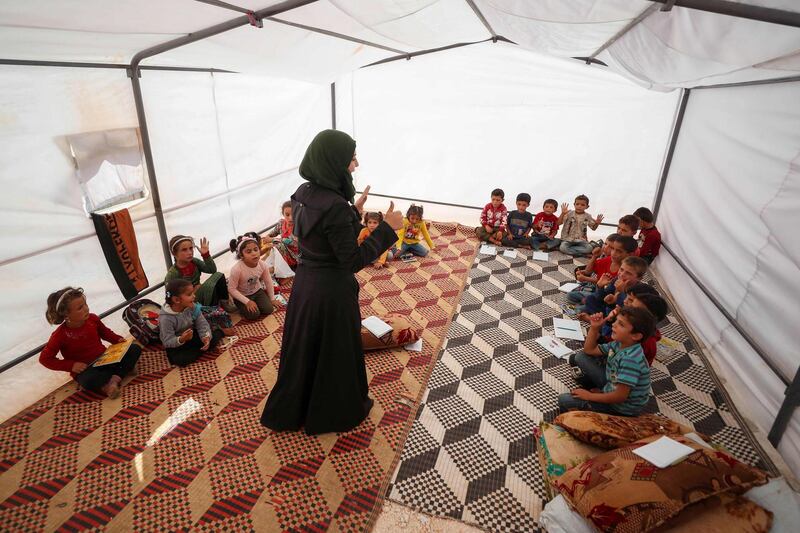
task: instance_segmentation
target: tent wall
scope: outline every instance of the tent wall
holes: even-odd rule
[[[639,207],[652,204],[679,94],[650,92],[606,71],[574,61],[536,55],[510,45],[486,43],[362,69],[337,82],[337,126],[354,134],[361,167],[356,176],[360,187],[369,183],[377,193],[483,207],[492,189],[499,186],[507,192],[506,205],[513,207],[516,193],[526,191],[533,195],[531,210],[537,211],[548,196],[569,203],[580,193],[589,195],[591,214],[604,213],[610,223]]]
[[[789,381],[797,372],[796,327],[800,306],[800,254],[797,247],[797,229],[800,225],[800,117],[800,82],[692,91],[666,185],[658,225],[668,246],[765,353],[771,363]],[[656,265],[681,308],[717,361],[731,388],[748,395],[743,406],[763,429],[768,432],[784,397],[785,385],[686,275],[669,255],[663,252]],[[797,475],[800,471],[800,415],[796,411],[778,449]]]
[[[0,71],[0,141],[4,145],[0,155],[0,209],[4,214],[0,236],[0,312],[5,318],[0,324],[0,365],[45,342],[52,329],[44,319],[47,294],[66,285],[84,286],[93,312],[99,313],[124,301],[107,266],[91,221],[85,214],[73,162],[65,136],[69,134],[138,126],[130,82],[123,70],[1,66]],[[209,237],[213,252],[225,249],[230,238],[245,231],[262,229],[279,219],[279,206],[298,185],[297,164],[314,133],[331,125],[330,86],[242,75],[148,71],[143,74],[142,86],[167,232]],[[165,266],[151,200],[132,208],[142,262],[151,285],[163,280]],[[0,387],[10,395],[10,387]]]

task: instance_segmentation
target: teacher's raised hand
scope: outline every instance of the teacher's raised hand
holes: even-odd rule
[[[364,204],[366,203],[371,186],[367,185],[362,193],[356,201],[355,200],[354,206],[358,209],[359,214],[363,214]]]
[[[388,211],[384,215],[384,221],[395,231],[403,227],[403,216],[402,212],[394,210],[394,204],[391,200]]]

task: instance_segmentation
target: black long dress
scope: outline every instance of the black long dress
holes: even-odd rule
[[[397,234],[383,221],[359,247],[356,238],[361,228],[356,210],[340,194],[306,182],[292,195],[292,211],[300,248],[300,258],[286,315],[277,381],[270,394],[261,417],[261,424],[275,430],[297,430],[303,427],[308,434],[347,431],[355,427],[367,416],[372,404],[368,396],[368,385],[360,333],[361,319],[358,299],[359,285],[353,274],[373,262],[397,240]]]

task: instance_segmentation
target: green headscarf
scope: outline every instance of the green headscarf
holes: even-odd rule
[[[355,190],[351,174],[348,168],[355,152],[356,142],[347,134],[340,131],[327,129],[317,134],[307,149],[298,171],[302,177],[313,184],[335,191],[351,202],[354,201]]]

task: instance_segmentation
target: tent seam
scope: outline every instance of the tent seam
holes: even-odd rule
[[[746,300],[751,294],[751,288],[752,284],[759,272],[762,261],[761,257],[763,252],[769,244],[770,236],[774,236],[772,232],[764,219],[764,214],[767,209],[776,199],[782,192],[789,180],[793,164],[800,156],[800,149],[789,164],[783,180],[773,195],[762,207],[759,213],[759,218],[768,230],[764,243],[755,256],[755,267],[754,271],[746,283],[744,295],[737,306],[734,315],[738,322],[741,309]]]

